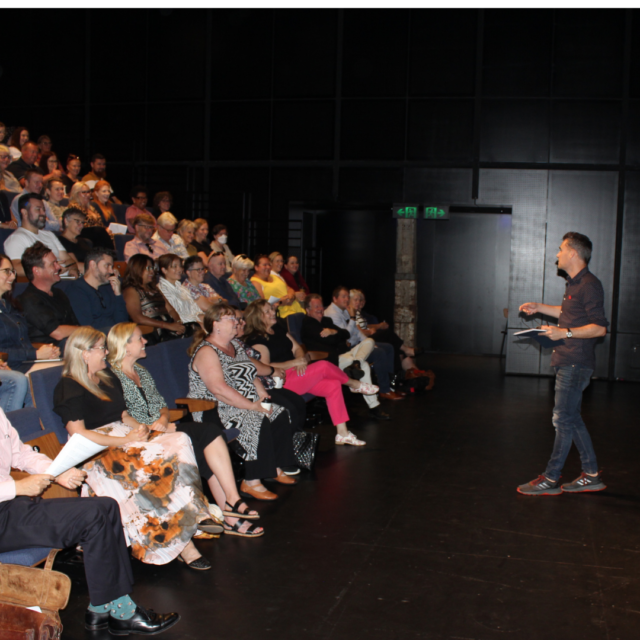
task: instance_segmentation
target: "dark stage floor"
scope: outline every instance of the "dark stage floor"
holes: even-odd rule
[[[367,448],[333,447],[330,427],[319,427],[324,436],[314,474],[304,474],[298,487],[277,489],[281,498],[276,504],[258,505],[267,534],[259,540],[226,538],[196,543],[215,568],[199,574],[176,562],[162,568],[133,563],[136,579],[135,600],[161,611],[178,610],[183,618],[163,639],[298,640],[303,638],[365,640],[445,639],[460,640],[631,640],[640,636],[640,529],[638,457],[640,442],[637,417],[639,384],[593,382],[585,394],[583,409],[609,489],[601,493],[532,498],[516,494],[515,487],[543,472],[552,444],[552,379],[502,376],[498,358],[430,356],[426,362],[438,375],[435,389],[426,396],[386,405],[394,421],[380,424],[365,420],[362,399],[351,397],[354,431],[369,442]],[[110,637],[108,633],[88,634],[81,625],[88,598],[81,569],[58,566],[73,576],[72,599],[62,615],[65,639]],[[579,459],[573,449],[563,477],[567,482],[579,474]]]

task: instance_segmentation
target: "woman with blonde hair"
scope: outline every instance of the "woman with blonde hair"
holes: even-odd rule
[[[22,192],[22,188],[19,182],[11,172],[7,171],[7,167],[11,164],[12,158],[8,147],[4,145],[0,145],[0,191],[5,191],[14,194],[18,194]]]
[[[62,378],[54,390],[54,410],[61,418],[70,435],[77,433],[94,442],[109,447],[103,454],[83,466],[88,475],[82,496],[106,496],[114,498],[119,504],[126,537],[135,558],[150,564],[166,564],[178,556],[193,568],[204,570],[211,566],[200,554],[191,540],[199,528],[208,533],[218,533],[221,528],[211,520],[207,501],[203,494],[196,461],[189,437],[183,433],[150,432],[148,426],[135,419],[127,412],[122,387],[117,377],[106,369],[107,350],[104,333],[84,325],[73,331],[66,341]]]
[[[249,271],[254,267],[254,263],[244,253],[234,257],[232,264],[232,274],[228,279],[229,283],[241,302],[248,304],[261,298],[260,294],[251,281],[247,279]]]
[[[205,263],[208,261],[208,257],[211,252],[211,249],[207,240],[209,231],[208,221],[203,218],[194,219],[195,233],[194,239],[192,242],[198,253]]]
[[[249,520],[257,519],[260,515],[255,511],[250,511],[238,494],[226,441],[223,436],[223,428],[216,412],[212,412],[207,422],[182,422],[178,424],[170,422],[166,401],[158,391],[153,378],[147,370],[136,361],[146,356],[146,341],[136,323],[119,323],[110,330],[108,337],[109,362],[113,372],[121,382],[128,413],[142,424],[148,425],[150,430],[185,433],[190,437],[201,476],[206,479],[216,502],[222,510],[225,517],[225,530],[227,534],[245,537],[259,537],[265,532],[262,528],[251,524]]]
[[[114,246],[113,241],[108,231],[104,226],[101,215],[91,206],[91,189],[86,183],[80,182],[76,182],[73,186],[69,195],[69,208],[76,208],[86,216],[84,227],[81,234],[83,238],[90,240],[94,246],[104,247],[113,250]]]
[[[180,221],[176,229],[176,232],[183,242],[189,257],[196,255],[198,252],[196,248],[192,243],[195,235],[195,224],[193,221],[184,219]]]

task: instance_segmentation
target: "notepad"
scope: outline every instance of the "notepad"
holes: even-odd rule
[[[45,472],[46,473],[56,477],[73,467],[92,457],[101,451],[106,450],[108,446],[100,445],[77,433],[72,435],[49,467]]]
[[[531,328],[533,329],[529,329],[520,331],[514,333],[515,336],[526,336],[533,337],[538,334],[540,333],[544,333],[546,329],[538,328]]]
[[[273,304],[279,301],[281,299],[279,298],[274,296],[270,296],[269,300],[268,298],[268,303],[271,304]]]
[[[111,222],[108,228],[113,234],[119,235],[123,235],[127,233],[127,225]]]

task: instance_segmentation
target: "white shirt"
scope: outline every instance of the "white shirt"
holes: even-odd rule
[[[45,230],[50,231],[59,232],[61,228],[61,221],[56,217],[47,201],[43,200],[42,202],[44,206],[46,214],[46,223]],[[20,212],[18,208],[18,203],[19,199],[23,194],[28,193],[26,189],[23,189],[21,193],[17,194],[14,198],[11,204],[11,210],[15,217],[19,228],[22,226],[22,221]]]
[[[161,243],[165,248],[166,246],[167,253],[173,253],[183,259],[187,259],[189,256],[187,249],[181,237],[177,234],[173,234],[169,242],[166,241],[161,238],[157,231],[156,231],[152,237],[155,240]]]
[[[36,234],[22,227],[20,227],[10,234],[4,243],[5,254],[12,260],[17,260],[21,259],[23,254],[26,249],[34,245],[38,240],[50,248],[58,259],[60,256],[60,252],[65,252],[64,248],[57,238],[51,231],[41,230]]]
[[[191,296],[187,289],[178,281],[173,285],[167,280],[161,277],[158,284],[161,291],[167,300],[179,315],[182,323],[194,322],[199,323],[198,316],[203,313]]]

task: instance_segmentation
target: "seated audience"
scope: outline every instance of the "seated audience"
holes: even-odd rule
[[[225,257],[225,264],[226,272],[230,273],[232,269],[232,263],[234,256],[229,248],[227,244],[228,238],[228,234],[227,227],[221,223],[213,227],[212,232],[213,239],[210,245],[211,250],[215,252],[222,252]]]
[[[132,188],[130,195],[133,204],[127,208],[125,215],[128,233],[134,234],[135,231],[133,223],[136,216],[143,214],[148,214],[146,208],[148,197],[146,188],[142,186],[136,186]],[[155,227],[155,218],[154,220],[154,229]]]
[[[11,156],[8,147],[4,145],[0,145],[0,192],[4,191],[12,196],[22,191],[22,187],[16,177],[7,169],[11,162]]]
[[[93,209],[100,219],[92,226],[97,226],[108,227],[110,223],[118,221],[113,207],[110,200],[111,194],[111,185],[105,180],[99,180],[95,185],[93,189],[92,200],[89,206]]]
[[[84,265],[86,254],[93,246],[90,240],[80,236],[86,220],[86,216],[77,208],[71,207],[64,210],[61,221],[61,235],[57,236],[59,241],[69,255],[71,260],[77,262],[79,271],[84,273]]]
[[[110,250],[99,247],[95,247],[87,252],[84,265],[84,277],[70,283],[66,292],[77,319],[81,325],[88,325],[107,333],[115,324],[128,321],[128,315],[126,305],[121,292],[121,285],[118,273],[114,271],[114,255]]]
[[[90,163],[91,171],[82,178],[82,182],[88,185],[94,192],[97,185],[97,182],[102,181],[106,182],[106,157],[98,152],[92,156]],[[110,191],[110,199],[115,204],[122,204],[118,198],[114,195],[110,185],[107,181]]]
[[[39,152],[41,156],[46,153],[50,153],[52,149],[52,143],[51,139],[48,135],[44,134],[39,137],[37,141]]]
[[[184,259],[188,258],[189,255],[182,239],[175,232],[178,222],[174,215],[170,212],[163,212],[157,219],[156,223],[157,227],[156,231],[153,235],[153,239],[161,243],[165,249],[165,253],[172,253]]]
[[[234,257],[232,264],[232,274],[227,280],[233,290],[241,301],[247,305],[256,300],[261,299],[261,295],[248,277],[249,271],[254,268],[254,263],[244,253]]]
[[[255,274],[251,279],[261,297],[268,301],[273,297],[279,301],[278,314],[282,319],[293,313],[305,313],[304,308],[290,291],[282,278],[271,275],[271,263],[268,256],[264,255],[258,255],[255,260]]]
[[[14,161],[19,159],[21,157],[23,146],[29,142],[29,131],[24,127],[16,127],[11,136],[9,142],[9,148],[11,156]],[[38,150],[36,143],[32,143],[35,148],[34,162],[37,156]]]
[[[298,258],[294,255],[290,255],[287,259],[282,270],[279,272],[287,284],[296,294],[296,298],[302,303],[305,295],[310,293],[310,289],[299,270],[299,263]]]
[[[41,196],[44,184],[42,174],[35,170],[28,170],[24,176],[24,188],[21,194],[14,198],[11,205],[11,209],[16,219],[19,227],[21,224],[21,218],[19,214],[19,201],[20,195],[29,194],[34,194]],[[48,231],[58,232],[60,229],[60,221],[54,214],[50,205],[46,200],[41,200],[45,210],[46,220],[45,229]]]
[[[205,277],[204,282],[212,287],[215,292],[224,299],[232,306],[239,309],[244,309],[247,303],[242,303],[226,278],[224,278],[226,271],[226,261],[223,253],[219,252],[214,252],[210,254],[207,265],[208,267],[208,272]]]
[[[65,189],[64,184],[60,178],[52,178],[45,183],[44,195],[49,206],[55,218],[59,221],[61,221],[63,212],[65,211],[68,206],[68,200],[65,195]]]
[[[297,466],[293,448],[293,429],[286,411],[282,406],[275,404],[266,409],[261,403],[270,397],[258,379],[256,367],[247,356],[242,341],[236,340],[237,324],[234,308],[223,302],[211,307],[205,314],[205,329],[197,331],[189,351],[192,357],[189,373],[189,397],[218,401],[217,411],[224,428],[239,428],[240,434],[236,441],[240,446],[239,455],[244,459],[245,477],[240,486],[240,495],[261,500],[275,500],[278,496],[264,487],[262,479],[273,478],[277,483],[289,485],[296,484],[296,480],[283,473],[282,467]],[[202,412],[193,413],[195,421],[202,421]]]
[[[29,283],[25,290],[17,299],[27,320],[29,335],[32,342],[41,343],[53,343],[56,347],[74,331],[79,324],[67,296],[61,289],[52,286],[60,280],[60,265],[51,249],[40,242],[36,242],[34,245],[25,250],[22,259],[23,268]]]
[[[355,317],[351,317],[348,310],[349,300],[349,291],[345,287],[339,286],[334,290],[331,303],[324,312],[324,315],[330,317],[335,325],[350,332],[349,344],[353,348],[369,338],[360,330],[355,322]],[[389,400],[402,400],[405,395],[391,390],[389,377],[393,375],[394,368],[393,359],[393,348],[384,342],[375,346],[366,360],[374,366],[381,392],[380,397]]]
[[[135,233],[135,237],[126,243],[123,250],[125,261],[128,262],[132,256],[140,254],[148,255],[154,260],[168,252],[161,241],[156,240],[152,237],[156,228],[156,222],[152,215],[147,212],[136,215],[133,221],[133,226]]]
[[[77,433],[98,444],[109,446],[104,454],[86,463],[83,468],[87,475],[83,496],[94,495],[112,497],[118,501],[123,517],[122,523],[131,544],[131,554],[142,562],[159,565],[165,564],[180,556],[188,565],[202,557],[191,540],[199,528],[204,531],[219,532],[220,528],[211,520],[207,501],[203,493],[194,452],[189,438],[185,433],[153,431],[130,416],[127,411],[121,384],[113,372],[106,370],[106,335],[90,327],[79,327],[69,337],[65,351],[62,377],[54,391],[54,408],[70,435]],[[210,564],[202,558],[200,570],[210,568]],[[167,483],[166,475],[171,475],[171,481]]]
[[[278,277],[287,285],[287,291],[290,298],[295,298],[302,306],[307,293],[304,291],[299,291],[289,286],[283,274],[284,270],[283,268],[284,264],[284,260],[282,254],[278,252],[272,252],[269,256],[271,263],[271,275]]]
[[[155,194],[153,202],[152,212],[155,218],[159,218],[163,213],[169,212],[172,206],[173,200],[171,193],[167,191],[163,191]]]
[[[153,333],[146,335],[148,342],[152,344],[181,337],[185,332],[185,327],[180,321],[179,315],[166,300],[157,285],[153,258],[143,254],[136,254],[129,259],[126,272],[122,283],[123,295],[130,318],[139,325],[153,327]]]
[[[73,154],[69,154],[66,163],[66,173],[63,174],[61,178],[65,185],[66,193],[69,195],[73,186],[80,181],[79,175],[81,168],[81,162],[79,157]]]
[[[22,154],[19,159],[13,161],[7,168],[19,182],[24,189],[25,183],[25,174],[29,171],[35,171],[41,174],[40,170],[36,163],[37,151],[37,146],[31,142],[27,142],[22,149]]]
[[[245,537],[260,537],[265,531],[249,521],[259,518],[259,514],[244,503],[238,494],[226,440],[223,436],[223,429],[216,411],[210,411],[207,416],[210,422],[190,422],[170,423],[167,403],[158,390],[150,373],[136,361],[146,357],[145,346],[147,342],[136,324],[127,322],[114,326],[108,336],[108,360],[116,377],[120,380],[128,413],[133,418],[151,430],[186,433],[190,437],[201,477],[206,479],[213,496],[225,516],[224,530],[227,534]]]
[[[40,495],[54,482],[70,490],[75,490],[83,484],[86,473],[73,467],[56,478],[45,473],[51,465],[51,459],[23,443],[4,413],[0,412],[0,534],[0,553],[35,547],[47,547],[60,548],[79,545],[83,548],[84,568],[91,603],[85,613],[85,628],[91,631],[108,628],[115,635],[155,635],[172,627],[181,617],[176,613],[160,614],[137,605],[130,596],[133,586],[133,575],[123,530],[118,504],[110,498],[66,499],[39,499]],[[31,474],[20,480],[14,480],[10,475],[12,467]]]
[[[64,174],[61,170],[57,156],[55,152],[43,152],[37,164],[43,176],[43,180],[46,182],[53,178],[61,179]]]
[[[38,242],[45,244],[54,254],[65,275],[77,276],[78,272],[77,267],[53,232],[45,230],[46,222],[46,212],[42,196],[30,193],[26,193],[18,197],[18,208],[20,213],[21,227],[15,231],[6,239],[4,244],[5,252],[10,258],[19,276],[25,275],[21,262],[21,258],[26,249]]]
[[[192,244],[195,234],[195,223],[190,220],[181,220],[176,229],[176,233],[182,240],[188,255],[187,258],[197,254],[197,249]]]
[[[18,227],[16,219],[11,209],[10,202],[11,200],[8,193],[0,190],[0,228],[9,229],[15,229]],[[11,194],[12,198],[15,194]]]
[[[95,218],[96,214],[92,211],[90,212],[91,192],[90,188],[82,182],[78,181],[72,187],[69,193],[69,206],[76,208],[81,211],[87,217],[91,214]]]
[[[211,253],[210,245],[207,240],[209,231],[208,221],[202,218],[194,219],[195,229],[195,234],[194,239],[191,244],[195,247],[198,253],[205,263],[207,262],[209,254]]]
[[[284,388],[301,395],[307,393],[326,398],[330,416],[337,431],[335,442],[339,445],[363,446],[365,443],[348,430],[346,424],[349,419],[342,392],[342,385],[348,386],[351,392],[374,396],[378,390],[376,386],[350,378],[336,366],[327,361],[320,361],[308,364],[309,359],[302,348],[295,340],[277,321],[273,307],[264,299],[252,303],[248,306],[245,315],[246,324],[244,341],[262,355],[260,360],[263,364],[287,371]]]
[[[186,288],[181,285],[181,278],[183,274],[182,259],[175,254],[169,253],[158,258],[157,262],[159,273],[159,279],[158,286],[165,298],[178,313],[183,324],[187,326],[187,336],[191,335],[203,321],[203,313]]]
[[[187,259],[184,264],[184,271],[187,277],[182,284],[186,289],[199,307],[204,312],[211,306],[222,299],[209,285],[203,282],[207,270],[200,255],[194,255]]]

